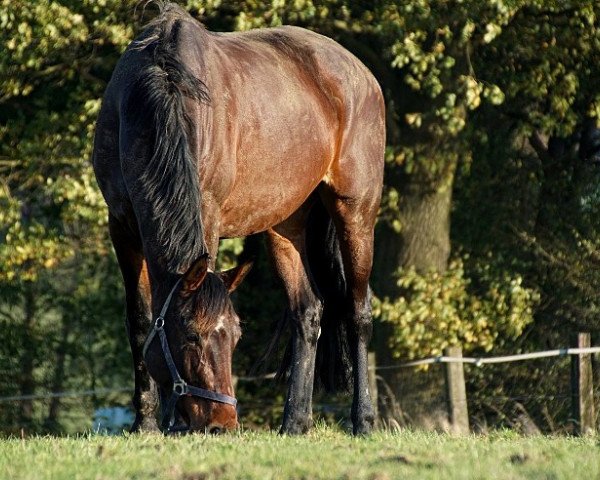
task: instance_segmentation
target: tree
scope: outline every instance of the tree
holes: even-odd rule
[[[11,342],[0,353],[3,359],[19,359],[20,368],[12,369],[2,389],[3,394],[31,394],[43,390],[67,388],[71,375],[80,389],[93,375],[78,359],[83,358],[81,332],[88,329],[95,336],[94,349],[106,338],[110,340],[123,325],[106,321],[122,310],[117,289],[118,279],[106,233],[106,210],[89,163],[94,122],[100,103],[100,97],[115,61],[130,39],[133,31],[128,19],[130,8],[120,2],[105,2],[104,10],[94,2],[0,1],[0,145],[0,297],[2,305],[2,328],[10,333]],[[32,428],[46,420],[49,427],[57,422],[58,400],[53,400],[45,414],[41,405],[28,400],[20,404],[20,415],[26,428]],[[106,362],[110,369],[101,373],[123,375],[122,363]],[[111,354],[117,358],[126,343],[118,340],[112,344]],[[93,371],[102,365],[98,361]]]
[[[593,0],[568,1],[546,0],[431,0],[352,2],[345,0],[188,0],[185,7],[212,30],[239,30],[285,23],[308,27],[336,39],[362,59],[380,81],[386,99],[388,142],[385,195],[378,228],[373,287],[380,299],[376,306],[381,316],[376,344],[380,360],[437,353],[453,342],[481,352],[493,348],[517,349],[559,344],[568,330],[586,327],[596,332],[599,242],[597,170],[589,159],[597,148],[593,135],[599,113],[598,21],[600,8]],[[3,382],[0,395],[79,386],[111,386],[130,375],[122,323],[121,284],[106,232],[106,211],[88,163],[92,134],[101,96],[119,55],[153,10],[134,1],[0,0],[0,330],[4,339],[0,353]],[[44,406],[23,404],[20,415],[33,426],[65,427],[59,402]],[[238,304],[252,317],[247,338],[261,339],[260,316],[250,294],[239,293]],[[224,262],[233,261],[240,250],[240,241],[223,244]],[[507,377],[525,385],[533,377],[543,384],[544,376],[521,371]],[[239,361],[246,366],[257,355],[255,342],[249,342]],[[17,410],[2,409],[2,421],[19,416]],[[261,282],[267,285],[267,268],[259,268]]]

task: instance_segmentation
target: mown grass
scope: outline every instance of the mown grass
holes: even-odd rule
[[[523,437],[507,432],[481,436],[455,437],[443,434],[404,431],[397,433],[378,432],[367,438],[355,438],[337,430],[320,426],[304,437],[281,437],[274,433],[256,432],[242,432],[219,437],[196,435],[167,438],[158,434],[115,437],[94,435],[66,438],[44,437],[1,440],[0,445],[0,479],[137,479],[152,478],[186,480],[231,479],[366,479],[379,480],[401,478],[432,479],[578,479],[591,480],[600,478],[600,447],[596,438],[547,437],[543,436]]]

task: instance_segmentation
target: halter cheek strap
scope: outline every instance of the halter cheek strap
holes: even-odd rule
[[[175,407],[178,400],[181,396],[194,396],[215,402],[227,404],[236,407],[237,401],[234,397],[187,384],[182,378],[177,369],[170,350],[164,329],[165,317],[175,291],[181,282],[181,277],[175,284],[171,290],[163,306],[159,315],[156,319],[153,327],[145,341],[143,349],[143,356],[146,360],[147,350],[158,333],[162,351],[173,382],[173,387],[171,395],[163,411],[163,416],[161,424],[161,428],[167,431],[173,431]]]
[[[154,326],[147,337],[143,347],[143,357],[145,358],[148,349],[157,332],[161,330],[164,326],[164,319],[168,310],[171,301],[175,291],[181,282],[183,278],[179,278],[169,293],[158,316],[155,321]]]

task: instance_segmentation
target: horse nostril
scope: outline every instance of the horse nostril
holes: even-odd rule
[[[219,426],[213,426],[209,427],[209,433],[215,435],[219,434],[223,432],[223,429]]]

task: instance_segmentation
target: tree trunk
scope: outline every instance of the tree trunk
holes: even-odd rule
[[[36,312],[36,297],[33,285],[28,282],[25,287],[24,298],[23,338],[26,339],[21,358],[20,391],[20,395],[31,395],[34,393],[35,383],[33,373],[35,362],[34,363],[35,349],[33,348],[34,328],[34,324]],[[19,416],[19,421],[22,428],[26,430],[31,427],[33,419],[33,399],[26,399],[21,401],[21,406]]]
[[[540,134],[536,132],[530,139],[530,143],[534,147],[540,161],[541,173],[538,207],[538,213],[535,224],[535,235],[542,238],[555,227],[557,215],[566,215],[565,207],[572,207],[577,203],[574,197],[572,178],[573,178],[573,168],[575,164],[575,154],[571,150],[572,139],[550,137],[546,146]]]
[[[441,188],[437,191],[421,188],[419,182],[414,182],[401,190],[399,218],[401,223],[401,233],[396,233],[387,225],[380,225],[377,232],[374,265],[375,276],[373,283],[375,294],[381,297],[396,297],[401,294],[395,275],[396,269],[413,267],[419,272],[435,271],[442,272],[447,268],[450,251],[450,218],[452,191],[450,186]],[[379,370],[378,375],[391,387],[384,390],[393,392],[397,399],[381,399],[380,406],[383,417],[395,414],[386,410],[386,405],[393,405],[407,393],[406,372],[401,369]],[[384,323],[379,323],[375,326],[373,345],[376,352],[379,365],[392,365],[399,362],[393,355],[389,345],[389,339],[392,334],[391,326]],[[445,185],[452,185],[452,181],[447,181]]]
[[[400,209],[400,215],[402,227],[397,264],[402,267],[413,267],[419,272],[423,273],[430,271],[442,272],[446,270],[450,251],[450,214],[452,195],[451,188],[447,187],[436,192],[423,194],[417,191],[407,191],[402,196],[402,203]]]
[[[58,392],[63,389],[64,381],[64,374],[68,345],[68,337],[70,333],[72,323],[67,320],[63,319],[61,333],[61,339],[56,354],[56,362],[51,387],[51,392]],[[58,431],[58,418],[61,406],[61,400],[58,396],[51,399],[47,417],[44,423],[44,430],[53,433]]]
[[[575,134],[567,138],[551,137],[547,140],[536,131],[529,140],[538,157],[540,182],[535,222],[533,230],[534,238],[533,250],[540,274],[544,270],[541,282],[542,306],[536,311],[536,320],[554,323],[557,328],[536,330],[541,343],[555,343],[570,331],[593,329],[598,322],[594,309],[588,309],[586,302],[577,299],[593,298],[597,289],[591,273],[594,263],[586,265],[589,260],[571,255],[582,250],[573,246],[575,232],[582,238],[594,238],[595,226],[587,221],[589,213],[584,213],[581,201],[587,189],[596,187],[595,166],[585,158],[596,154],[583,142],[584,152],[578,152],[579,135]],[[557,289],[561,289],[562,295],[556,295]],[[580,137],[585,138],[585,128]]]

